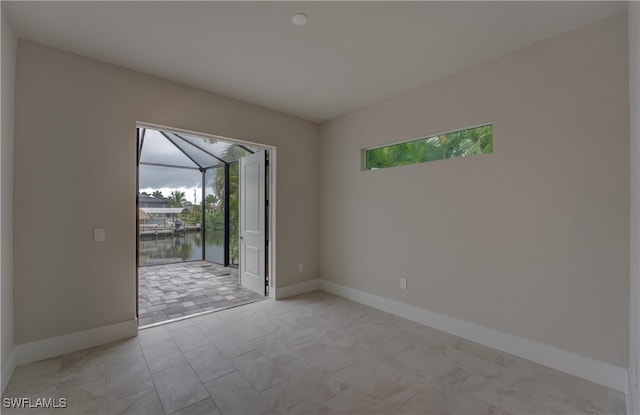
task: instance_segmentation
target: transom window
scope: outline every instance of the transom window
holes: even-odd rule
[[[493,123],[480,126],[398,143],[390,145],[372,148],[363,150],[364,156],[364,170],[373,170],[391,167],[460,157],[493,152]]]

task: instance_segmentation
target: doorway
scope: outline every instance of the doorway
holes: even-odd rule
[[[273,285],[273,232],[268,232],[274,213],[269,202],[273,195],[274,165],[267,161],[275,156],[275,148],[231,139],[145,124],[139,124],[137,131],[137,183],[136,294],[139,326],[156,324],[264,299]],[[252,229],[241,231],[241,224],[250,224]],[[252,161],[246,169],[247,160],[263,160],[257,164]],[[254,229],[255,217],[259,227]],[[244,243],[247,236],[251,244]]]

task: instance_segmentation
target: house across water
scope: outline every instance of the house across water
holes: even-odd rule
[[[180,215],[188,211],[188,207],[140,207],[140,221],[139,225],[140,229],[140,238],[165,236],[187,231],[200,229],[200,224],[187,224],[180,219]]]

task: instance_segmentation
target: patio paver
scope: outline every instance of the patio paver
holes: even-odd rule
[[[238,276],[238,270],[217,264],[204,261],[189,262],[139,267],[139,325],[144,326],[212,310],[228,308],[234,306],[261,300],[267,298],[240,286]]]

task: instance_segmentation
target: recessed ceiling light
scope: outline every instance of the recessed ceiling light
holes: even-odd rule
[[[308,21],[308,17],[306,14],[302,13],[298,13],[293,15],[292,20],[295,25],[301,26],[305,25]]]

